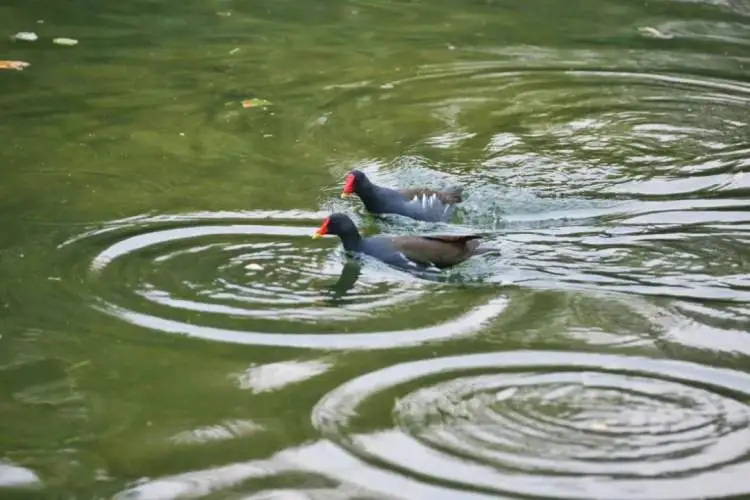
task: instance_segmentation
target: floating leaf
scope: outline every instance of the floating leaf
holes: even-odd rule
[[[63,37],[53,38],[53,43],[58,45],[73,46],[77,44],[78,44],[78,40],[70,38]]]
[[[39,38],[37,34],[33,32],[20,32],[15,34],[12,38],[16,40],[29,41],[35,41]]]
[[[20,71],[31,65],[30,63],[22,61],[0,60],[0,69],[11,69],[15,70]]]
[[[255,99],[242,100],[242,108],[261,107],[266,107],[272,105],[272,102],[265,99],[257,98],[253,98]]]

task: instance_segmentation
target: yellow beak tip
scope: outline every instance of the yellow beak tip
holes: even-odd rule
[[[352,195],[349,193],[341,193],[341,195],[340,195],[342,199],[345,199],[350,197]]]
[[[313,239],[318,239],[322,237],[320,234],[316,233],[315,233],[310,237]]]

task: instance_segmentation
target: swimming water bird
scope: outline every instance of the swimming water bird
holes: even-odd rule
[[[479,253],[478,248],[482,237],[478,235],[434,235],[412,236],[384,236],[362,237],[352,220],[346,214],[334,213],[325,219],[312,237],[319,238],[327,234],[339,236],[345,251],[356,254],[367,254],[385,263],[404,270],[414,270],[418,271],[442,269],[456,265]]]
[[[424,188],[398,190],[375,185],[367,177],[364,173],[358,170],[353,170],[347,175],[341,197],[345,198],[353,194],[357,194],[368,211],[375,214],[397,214],[424,221],[443,221],[449,219],[452,215],[455,204],[462,202],[462,189],[456,188],[442,192]]]

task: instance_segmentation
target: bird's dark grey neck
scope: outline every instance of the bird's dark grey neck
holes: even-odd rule
[[[359,250],[362,239],[359,233],[355,229],[344,234],[340,234],[339,237],[346,252],[356,252]]]
[[[385,193],[383,189],[368,183],[368,185],[359,187],[358,194],[366,209],[371,212],[377,212],[383,208],[383,201]]]

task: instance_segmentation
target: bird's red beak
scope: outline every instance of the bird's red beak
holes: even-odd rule
[[[354,190],[355,178],[353,174],[349,174],[346,179],[344,187],[340,197],[347,198],[352,194]]]
[[[312,236],[313,240],[321,237],[327,234],[328,232],[329,218],[326,218],[318,229]]]

